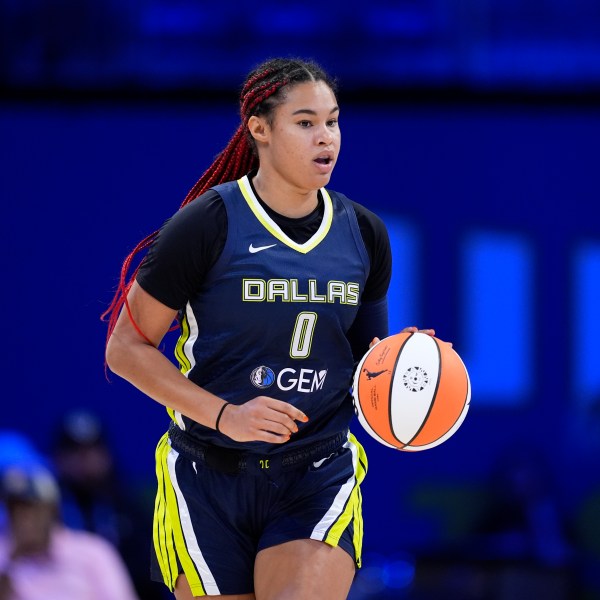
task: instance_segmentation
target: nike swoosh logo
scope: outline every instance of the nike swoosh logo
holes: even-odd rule
[[[336,453],[331,453],[330,455],[318,461],[312,463],[315,468],[319,468],[323,463]]]
[[[274,244],[263,246],[254,247],[251,243],[249,247],[249,252],[252,253],[256,253],[273,247],[277,245],[278,244]]]

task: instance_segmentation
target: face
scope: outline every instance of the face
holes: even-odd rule
[[[98,444],[83,445],[61,450],[56,454],[55,461],[61,476],[75,486],[92,489],[98,485],[106,482],[111,475],[112,465],[112,459],[106,447]]]
[[[264,130],[260,130],[263,137],[256,137],[261,170],[268,170],[271,175],[302,191],[315,190],[326,185],[329,181],[340,150],[341,138],[338,120],[339,110],[334,93],[323,81],[297,84],[286,90],[285,100],[275,108],[271,124],[262,123]]]
[[[50,532],[55,521],[56,511],[55,505],[39,501],[14,501],[9,504],[10,525],[13,539],[13,548],[15,555],[32,555],[45,552],[49,548]]]

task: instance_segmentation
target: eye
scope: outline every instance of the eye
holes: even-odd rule
[[[298,123],[300,127],[305,128],[307,128],[311,126],[312,125],[311,121],[307,120],[303,120]]]
[[[334,127],[338,125],[338,120],[336,119],[331,119],[327,121],[327,125],[330,127]]]

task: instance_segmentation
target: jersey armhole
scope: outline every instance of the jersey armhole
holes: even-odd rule
[[[368,279],[371,268],[371,264],[365,243],[360,230],[356,213],[352,202],[342,194],[328,190],[329,195],[337,198],[342,205],[348,217],[350,226],[357,249],[361,257],[365,270],[365,280]]]

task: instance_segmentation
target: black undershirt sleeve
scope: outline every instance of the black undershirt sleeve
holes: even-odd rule
[[[188,301],[198,292],[207,274],[219,257],[225,244],[227,232],[227,216],[225,207],[221,198],[215,190],[210,190],[181,209],[166,221],[141,264],[136,280],[141,287],[153,297],[174,310],[182,310]]]
[[[367,351],[372,340],[376,337],[380,339],[387,337],[389,333],[388,324],[388,306],[387,295],[379,300],[370,302],[362,303],[360,307],[354,322],[347,334],[351,347],[354,360],[356,364]]]
[[[359,361],[368,349],[370,342],[376,337],[382,339],[389,334],[387,293],[391,277],[392,260],[390,244],[387,230],[382,220],[376,215],[361,205],[353,203],[362,237],[370,259],[370,271],[356,318],[347,335],[350,342],[355,362]]]
[[[386,227],[380,217],[360,204],[353,202],[354,208],[362,237],[370,259],[370,273],[362,297],[362,302],[369,302],[379,300],[386,295],[389,287],[391,276],[392,259],[389,239]]]

